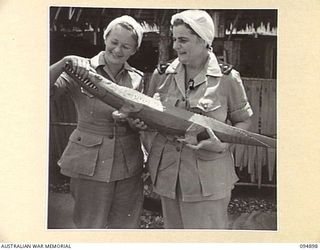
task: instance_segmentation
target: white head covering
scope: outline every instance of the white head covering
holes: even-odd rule
[[[112,29],[115,25],[123,23],[127,23],[131,25],[136,32],[137,34],[138,39],[137,44],[138,42],[138,49],[140,46],[142,41],[143,35],[143,29],[141,25],[132,17],[127,15],[123,15],[123,16],[116,18],[108,24],[108,25],[104,32],[103,36],[104,40],[108,34]]]
[[[187,23],[210,47],[214,39],[214,25],[213,21],[211,17],[206,11],[200,10],[187,10],[176,14],[172,16],[171,21],[171,25],[174,25],[173,24],[176,19],[180,19],[186,23]]]

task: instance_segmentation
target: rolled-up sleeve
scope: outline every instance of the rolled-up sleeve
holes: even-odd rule
[[[229,91],[228,102],[228,107],[229,111],[228,114],[228,118],[233,124],[244,121],[251,117],[253,113],[252,109],[247,97],[240,75],[237,71],[233,70],[232,70],[228,76],[226,76],[226,79]]]

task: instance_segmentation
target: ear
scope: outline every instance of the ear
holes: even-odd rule
[[[197,37],[198,39],[198,43],[199,43],[205,47],[207,47],[207,44],[204,39],[203,39],[199,37]]]
[[[130,56],[134,55],[138,50],[138,48],[134,48],[136,49],[133,49]]]

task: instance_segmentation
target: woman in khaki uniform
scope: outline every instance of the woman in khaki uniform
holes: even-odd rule
[[[196,145],[186,144],[183,140],[158,132],[149,147],[148,165],[155,192],[161,196],[165,228],[195,228],[222,229],[227,228],[228,219],[227,214],[227,208],[234,184],[238,179],[235,173],[233,159],[227,143],[223,143],[214,135],[213,131],[208,131],[211,138],[200,142]],[[162,101],[181,108],[212,117],[226,123],[231,122],[233,126],[244,129],[248,129],[252,112],[245,93],[243,85],[238,72],[233,70],[227,75],[222,74],[215,55],[211,51],[211,46],[214,36],[214,25],[212,19],[205,11],[195,10],[187,10],[173,16],[171,20],[173,27],[173,47],[179,56],[166,69],[162,74],[155,70],[146,93]]]
[[[75,104],[78,120],[77,127],[70,136],[69,142],[58,163],[61,168],[61,173],[71,178],[71,191],[75,201],[73,218],[77,228],[138,228],[140,215],[142,210],[143,194],[143,188],[141,177],[143,162],[143,156],[140,145],[139,134],[135,128],[135,121],[114,121],[112,113],[116,110],[93,96],[77,85],[66,73],[62,73],[66,61],[71,60],[76,69],[80,73],[86,70],[92,70],[118,84],[124,86],[138,90],[142,90],[142,73],[129,65],[126,60],[137,51],[141,43],[143,33],[142,28],[131,16],[122,16],[114,20],[109,24],[104,33],[105,45],[105,50],[90,59],[73,56],[68,56],[50,67],[50,81],[56,93],[67,90]]]

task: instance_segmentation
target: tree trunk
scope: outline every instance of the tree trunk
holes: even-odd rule
[[[170,52],[169,54],[170,48],[170,21],[171,13],[168,13],[168,11],[164,11],[161,19],[159,23],[159,54],[158,63],[167,63],[170,58]]]

